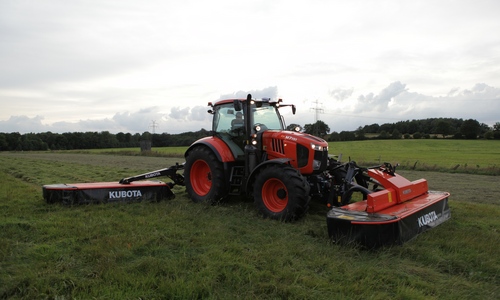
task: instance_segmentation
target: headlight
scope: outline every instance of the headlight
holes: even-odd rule
[[[261,131],[261,127],[258,125],[255,126],[255,131],[257,132]]]
[[[311,149],[316,150],[314,151],[319,151],[328,150],[328,149],[327,145],[326,147],[320,146],[322,145],[317,145],[313,143],[311,143]]]

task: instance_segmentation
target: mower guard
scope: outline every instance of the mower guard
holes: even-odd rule
[[[450,218],[451,214],[448,204],[448,198],[450,194],[447,192],[427,191],[427,182],[423,179],[411,182],[398,174],[385,172],[381,170],[368,170],[369,176],[381,183],[386,189],[372,193],[367,195],[367,199],[340,207],[334,207],[327,214],[327,224],[329,236],[337,243],[355,243],[367,248],[374,248],[385,245],[401,244],[432,228],[436,227]]]

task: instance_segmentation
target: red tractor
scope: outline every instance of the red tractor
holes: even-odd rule
[[[290,106],[295,114],[295,105],[283,105],[281,99],[275,102],[268,99],[254,100],[249,94],[247,99],[223,100],[214,104],[209,103],[210,108],[209,113],[213,114],[212,136],[201,139],[192,144],[185,154],[186,162],[184,168],[186,190],[190,198],[196,202],[216,202],[229,195],[247,195],[254,199],[257,209],[266,217],[289,221],[303,216],[308,207],[312,182],[317,184],[320,175],[326,170],[328,162],[328,143],[324,140],[311,135],[294,131],[286,131],[283,117],[279,111],[279,107]]]
[[[112,182],[44,185],[43,193],[47,202],[80,203],[155,200],[169,199],[175,196],[171,190],[174,185],[185,185],[188,196],[195,202],[215,203],[230,195],[241,195],[252,198],[258,210],[264,217],[286,221],[296,220],[306,213],[311,198],[321,199],[330,209],[327,214],[327,225],[329,234],[335,242],[352,241],[368,247],[404,242],[448,220],[451,216],[448,201],[449,192],[428,191],[426,179],[411,181],[395,173],[395,167],[388,163],[370,168],[361,168],[353,161],[342,163],[328,155],[328,142],[313,135],[300,132],[300,128],[294,131],[285,130],[284,119],[278,109],[289,106],[295,115],[295,105],[284,105],[281,100],[274,101],[267,99],[254,100],[249,94],[246,99],[230,99],[208,104],[211,108],[208,112],[213,115],[212,134],[193,143],[185,153],[185,163]],[[168,183],[142,180],[167,175],[173,182]],[[184,168],[184,175],[176,173]]]

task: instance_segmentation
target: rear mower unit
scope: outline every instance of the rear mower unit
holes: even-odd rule
[[[302,132],[299,126],[292,131],[287,130],[279,108],[290,107],[295,115],[296,106],[269,99],[253,100],[249,94],[246,99],[230,99],[208,104],[213,118],[211,135],[195,142],[185,151],[185,164],[122,179],[117,183],[70,184],[43,185],[43,194],[47,202],[81,203],[123,201],[159,200],[174,197],[171,188],[175,185],[185,186],[187,194],[194,202],[216,203],[230,196],[243,196],[252,200],[257,210],[263,217],[284,221],[292,221],[303,217],[307,211],[311,199],[318,199],[331,208],[327,215],[328,232],[333,241],[358,243],[367,247],[375,247],[390,244],[400,244],[431,228],[440,224],[450,218],[450,211],[448,207],[448,192],[428,192],[427,182],[423,179],[412,182],[395,173],[395,168],[389,164],[368,168],[359,167],[354,161],[344,163],[328,155],[328,143],[322,139]],[[167,183],[150,180],[160,176],[168,176],[173,182]],[[176,172],[184,170],[183,175]]]
[[[157,201],[173,199],[175,196],[171,189],[177,184],[183,185],[183,176],[176,172],[184,167],[181,165],[176,165],[171,167],[127,178],[123,178],[118,182],[102,182],[86,183],[64,184],[52,184],[43,186],[43,196],[47,203],[51,203],[60,202],[64,204],[83,204],[100,203],[123,202]],[[173,180],[173,182],[167,183],[160,181],[143,180],[161,176],[166,176]]]

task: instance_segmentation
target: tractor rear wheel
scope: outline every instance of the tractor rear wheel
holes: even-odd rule
[[[266,218],[288,221],[292,221],[301,218],[307,211],[310,199],[309,192],[310,188],[309,185],[302,175],[295,169],[288,165],[275,164],[263,169],[257,176],[254,184],[253,191],[254,202],[259,212]]]
[[[186,179],[186,191],[189,197],[195,202],[215,203],[225,196],[224,172],[222,164],[210,149],[200,146],[201,147],[196,147],[189,151],[186,157],[184,176]]]

